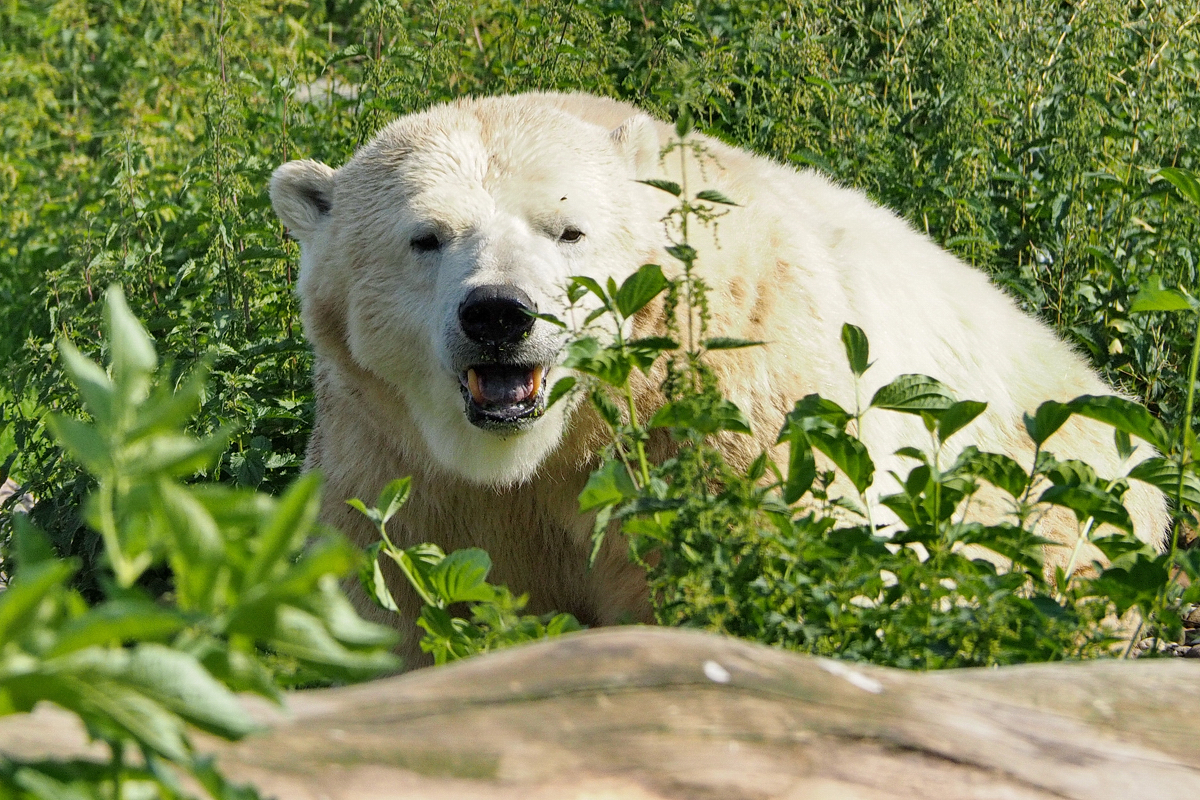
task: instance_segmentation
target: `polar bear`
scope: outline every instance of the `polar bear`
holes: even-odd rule
[[[672,265],[663,218],[676,199],[640,181],[654,177],[718,190],[737,202],[716,228],[692,228],[702,276],[711,287],[712,331],[768,343],[764,346],[713,355],[722,390],[749,416],[756,436],[721,440],[728,459],[744,464],[771,445],[793,401],[814,391],[852,409],[856,392],[839,337],[843,322],[859,325],[870,338],[874,366],[865,374],[864,397],[902,373],[931,374],[965,399],[987,400],[988,410],[955,440],[1011,455],[1029,466],[1033,450],[1020,418],[1044,400],[1112,392],[1073,350],[972,269],[857,192],[698,135],[709,156],[659,158],[674,130],[626,103],[582,94],[534,93],[457,101],[399,118],[337,170],[309,160],[291,161],[274,172],[269,193],[278,217],[301,246],[299,290],[305,331],[315,351],[316,420],[305,467],[324,471],[327,484],[321,517],[365,546],[376,537],[370,523],[344,504],[349,497],[372,498],[390,478],[412,475],[412,499],[391,522],[393,540],[404,546],[431,540],[446,549],[481,546],[494,558],[494,580],[531,595],[531,611],[566,610],[590,626],[651,619],[644,577],[628,560],[619,537],[609,537],[593,568],[587,568],[592,522],[579,513],[577,500],[603,440],[603,427],[586,403],[565,401],[546,409],[547,387],[568,373],[560,364],[564,333],[527,312],[563,314],[568,276],[621,281],[645,263]],[[908,470],[890,454],[902,446],[928,443],[919,420],[879,411],[863,432],[879,468],[873,492],[886,492],[886,469]],[[1074,419],[1049,444],[1059,458],[1085,458],[1102,473],[1120,469],[1110,428]],[[1167,523],[1164,502],[1158,490],[1136,482],[1126,497],[1140,538],[1157,542]],[[417,647],[417,598],[394,574],[388,577],[401,608],[409,665],[427,663]],[[1076,533],[1074,518],[1050,512],[1041,531],[1069,545]],[[359,591],[355,602],[366,615],[390,620]],[[656,391],[647,383],[638,402],[651,412]]]

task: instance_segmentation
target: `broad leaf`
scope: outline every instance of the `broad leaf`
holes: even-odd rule
[[[816,476],[816,465],[812,450],[812,444],[802,429],[794,426],[788,431],[789,451],[788,469],[783,489],[784,501],[790,505],[800,500],[811,488]]]
[[[699,191],[696,195],[696,199],[709,202],[732,206],[740,205],[718,190],[707,189]]]
[[[961,452],[954,467],[949,471],[974,476],[985,480],[1016,498],[1020,497],[1028,487],[1029,476],[1019,463],[1005,455],[979,451],[973,446],[969,446]]]
[[[1169,438],[1163,425],[1142,405],[1134,401],[1112,395],[1091,396],[1085,395],[1072,400],[1069,405],[1074,413],[1108,424],[1131,435],[1143,439],[1161,451],[1169,449]]]
[[[862,329],[849,323],[844,323],[841,330],[841,338],[851,370],[856,376],[861,377],[869,367],[869,343],[866,335]]]
[[[917,414],[923,411],[940,411],[948,408],[955,403],[952,393],[944,384],[928,376],[913,374],[907,374],[900,376],[877,391],[870,402],[871,407],[887,409],[906,413]]]
[[[668,283],[663,274],[661,267],[655,264],[646,264],[624,281],[614,297],[616,307],[624,318],[630,318],[668,287]]]
[[[749,340],[727,337],[712,337],[701,342],[701,346],[705,349],[710,351],[739,349],[764,345],[766,342],[753,340]]]
[[[486,552],[478,548],[467,548],[454,551],[429,571],[428,578],[430,585],[441,597],[447,605],[462,602],[485,602],[495,599],[496,588],[486,583],[486,578],[492,567],[491,559]]]
[[[1023,415],[1024,426],[1028,434],[1034,443],[1040,447],[1069,419],[1072,413],[1072,407],[1068,404],[1060,403],[1056,401],[1046,401],[1041,404],[1032,416],[1027,413]]]
[[[679,184],[674,182],[662,179],[646,179],[637,181],[638,182],[653,187],[677,197],[681,195],[682,190]]]
[[[1180,489],[1180,470],[1178,464],[1165,458],[1155,457],[1146,460],[1136,465],[1129,473],[1129,477],[1151,484],[1159,489],[1170,498],[1175,499]],[[1193,471],[1185,470],[1182,474],[1182,500],[1186,504],[1200,510],[1200,478]]]
[[[1195,310],[1200,308],[1200,301],[1177,289],[1171,289],[1163,287],[1163,280],[1160,275],[1154,274],[1150,281],[1142,286],[1133,301],[1130,308],[1130,313],[1162,311],[1166,312]]]
[[[408,499],[411,488],[411,477],[396,478],[390,482],[382,489],[375,506],[381,513],[382,522],[386,524],[404,504]]]
[[[1194,172],[1184,169],[1172,167],[1168,167],[1159,170],[1157,175],[1169,181],[1179,191],[1180,195],[1198,207],[1200,207],[1200,180]]]
[[[591,474],[579,498],[580,511],[585,512],[602,507],[611,506],[633,497],[637,494],[637,489],[624,465],[620,461],[610,460]]]
[[[935,414],[937,421],[937,432],[940,440],[945,441],[974,420],[988,407],[985,402],[967,400],[955,403],[946,409]]]

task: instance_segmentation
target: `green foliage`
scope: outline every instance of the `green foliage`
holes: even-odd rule
[[[396,546],[387,534],[386,525],[407,500],[411,479],[395,479],[383,489],[374,507],[369,507],[357,497],[346,502],[371,520],[380,534],[380,541],[368,548],[368,559],[360,574],[361,583],[370,597],[387,610],[398,611],[398,605],[386,584],[381,566],[381,558],[388,558],[396,564],[423,604],[417,624],[426,631],[420,643],[422,650],[433,655],[437,665],[525,642],[534,641],[581,629],[581,625],[570,614],[521,615],[528,595],[515,597],[507,587],[490,584],[486,579],[493,565],[487,553],[479,548],[469,548],[446,554],[437,545],[426,543],[403,549]],[[470,619],[452,614],[454,604],[466,604]]]
[[[251,692],[278,700],[276,667],[289,664],[316,681],[364,679],[396,668],[394,631],[360,620],[338,586],[338,578],[354,569],[360,557],[342,538],[321,534],[315,523],[320,476],[306,475],[277,498],[251,490],[215,485],[188,486],[180,482],[213,463],[225,445],[226,435],[195,438],[182,429],[199,404],[207,373],[203,365],[176,385],[158,366],[153,342],[127,308],[120,289],[109,289],[105,306],[107,370],[84,356],[68,341],[61,342],[62,360],[91,420],[54,415],[49,423],[64,445],[93,475],[97,486],[87,499],[87,520],[101,535],[112,578],[104,583],[102,601],[90,607],[68,583],[79,563],[58,559],[48,539],[23,515],[16,517],[15,575],[0,595],[0,715],[29,711],[46,700],[78,715],[92,736],[110,745],[112,770],[90,778],[87,765],[0,763],[0,787],[21,797],[120,797],[122,783],[140,783],[168,797],[182,794],[167,764],[189,771],[217,798],[233,791],[190,746],[188,725],[233,740],[255,728],[233,692]],[[144,578],[154,569],[167,570],[173,589],[162,596],[151,593]],[[144,767],[128,767],[123,754],[132,745],[143,755]]]
[[[0,476],[11,474],[41,501],[33,514],[61,552],[84,559],[79,585],[93,601],[100,596],[93,561],[102,544],[75,511],[91,486],[57,448],[44,423],[45,410],[72,411],[53,342],[66,336],[97,358],[102,287],[119,281],[181,375],[210,352],[213,379],[204,394],[197,430],[210,434],[239,421],[212,477],[278,492],[296,475],[311,418],[310,365],[294,299],[296,249],[271,214],[265,188],[271,169],[289,158],[309,156],[339,165],[392,117],[460,96],[546,89],[590,91],[633,101],[644,109],[798,166],[812,165],[872,195],[948,248],[984,269],[1088,352],[1099,367],[1171,425],[1181,416],[1190,332],[1180,316],[1131,312],[1135,289],[1157,273],[1169,285],[1196,286],[1197,219],[1177,170],[1195,170],[1199,130],[1184,110],[1200,107],[1200,32],[1191,2],[936,0],[915,4],[833,0],[633,3],[561,0],[411,3],[347,0],[305,5],[233,0],[204,4],[141,0],[29,0],[0,7],[0,291],[0,361],[9,380],[0,399]],[[719,207],[730,199],[696,196]]]
[[[687,235],[687,219],[702,199],[673,184],[659,187],[682,201],[671,217],[680,236],[672,250],[683,266],[680,279],[662,286],[668,333],[652,360],[631,351],[622,333],[626,318],[614,301],[627,287],[588,287],[617,324],[610,345],[581,330],[572,346],[588,355],[568,362],[590,381],[573,387],[586,392],[612,430],[612,446],[580,496],[580,509],[596,513],[596,543],[616,524],[628,536],[632,555],[647,571],[659,623],[710,629],[790,648],[895,666],[929,668],[1013,663],[1104,655],[1114,646],[1116,632],[1107,618],[1135,608],[1157,642],[1176,640],[1182,632],[1177,608],[1200,599],[1200,559],[1178,548],[1178,524],[1200,510],[1200,480],[1196,467],[1190,393],[1182,420],[1173,433],[1138,404],[1114,396],[1083,396],[1068,403],[1046,402],[1024,420],[1037,449],[1031,472],[1007,456],[964,446],[949,464],[945,444],[986,409],[986,403],[956,399],[947,387],[927,375],[900,375],[853,412],[815,394],[797,401],[777,437],[790,453],[783,471],[764,453],[743,471],[730,466],[710,440],[718,432],[750,433],[745,416],[719,394],[704,360],[705,346],[679,346],[671,338],[708,343],[706,293]],[[868,490],[877,476],[871,455],[856,435],[871,413],[904,413],[922,418],[930,446],[897,451],[915,464],[906,475],[893,474],[901,490],[878,499],[900,522],[887,531],[878,529]],[[1128,456],[1133,436],[1154,444],[1164,455],[1142,461],[1122,477],[1107,482],[1081,461],[1058,461],[1044,446],[1073,414],[1114,426],[1116,445]],[[1158,486],[1176,502],[1176,535],[1163,554],[1136,539],[1122,499],[1131,478]],[[1080,536],[1065,568],[1046,569],[1043,559],[1046,542],[1033,532],[1046,506],[1063,506],[1078,519]],[[664,359],[666,405],[647,423],[639,422],[629,379],[635,368],[648,373],[656,358]],[[1006,495],[1012,518],[991,526],[968,520],[966,511],[985,482]],[[862,330],[847,324],[841,332],[849,368],[857,380],[870,368],[868,340]],[[1193,309],[1189,295],[1161,288],[1161,280],[1142,303],[1146,310]],[[677,448],[661,465],[649,462],[643,446],[655,427],[667,427]],[[1089,541],[1111,562],[1081,572],[1080,555]],[[652,266],[630,277],[626,286],[643,285]],[[679,336],[680,325],[698,328],[698,335]],[[819,467],[818,454],[834,469]]]

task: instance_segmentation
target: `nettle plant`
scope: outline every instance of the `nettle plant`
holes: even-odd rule
[[[110,573],[100,577],[103,599],[91,608],[71,583],[79,562],[59,559],[47,538],[19,514],[13,550],[5,558],[17,568],[0,597],[0,715],[27,712],[44,700],[76,714],[92,737],[109,745],[111,763],[69,762],[16,763],[0,756],[0,796],[69,798],[174,797],[186,795],[172,766],[196,778],[214,798],[250,793],[230,787],[189,742],[188,726],[237,740],[256,727],[233,693],[252,692],[278,701],[282,684],[360,680],[399,668],[391,651],[396,632],[359,619],[339,587],[339,578],[355,569],[361,557],[348,542],[316,525],[320,477],[307,474],[278,497],[223,485],[185,483],[196,472],[213,466],[229,442],[229,431],[195,439],[183,427],[199,406],[208,371],[203,362],[175,386],[167,369],[159,369],[152,340],[129,311],[119,288],[109,289],[105,311],[109,367],[105,370],[64,340],[60,345],[63,362],[91,420],[51,415],[49,424],[64,447],[90,472],[98,484],[86,501],[85,519],[101,536]],[[173,588],[162,594],[150,589],[165,582]],[[131,749],[141,754],[132,764],[126,757]]]
[[[386,558],[394,561],[424,604],[417,623],[425,632],[419,644],[423,651],[432,654],[437,665],[521,643],[557,636],[583,627],[572,615],[559,612],[538,616],[520,614],[529,600],[527,595],[516,596],[505,586],[496,586],[485,580],[492,567],[490,556],[481,548],[466,548],[447,554],[435,544],[423,543],[407,548],[396,547],[386,530],[386,524],[402,507],[409,495],[411,478],[395,479],[383,488],[374,507],[369,507],[357,497],[346,502],[370,519],[379,532],[380,540],[366,549],[367,559],[360,572],[360,581],[370,597],[383,608],[397,613],[398,607],[384,579],[379,559]],[[452,604],[467,604],[470,619],[453,616],[450,609]]]
[[[688,243],[689,218],[711,225],[729,199],[711,191],[689,196],[686,187],[657,180],[651,184],[680,200],[665,222],[675,241],[667,251],[681,264],[676,280],[667,279],[658,265],[646,265],[620,286],[574,277],[567,292],[572,304],[590,292],[601,304],[575,332],[565,363],[582,376],[562,379],[552,390],[552,401],[571,391],[584,391],[612,433],[610,445],[580,496],[580,510],[596,514],[595,542],[617,528],[628,537],[632,557],[646,569],[659,623],[705,628],[808,652],[906,667],[933,668],[1099,656],[1111,652],[1119,637],[1112,620],[1136,607],[1141,620],[1132,640],[1148,635],[1154,651],[1182,636],[1179,608],[1200,599],[1200,552],[1180,550],[1180,525],[1200,508],[1197,446],[1191,426],[1198,350],[1193,348],[1186,412],[1172,433],[1140,405],[1114,396],[1083,396],[1068,403],[1046,402],[1024,420],[1037,449],[1032,471],[1008,457],[966,446],[951,457],[945,443],[986,409],[986,403],[958,399],[934,377],[905,374],[877,391],[867,404],[848,410],[814,393],[796,402],[775,443],[787,446],[787,464],[777,465],[765,451],[743,471],[728,464],[711,438],[751,433],[746,416],[721,394],[704,357],[708,352],[758,344],[709,335],[705,284],[697,273],[696,252]],[[855,434],[876,413],[917,414],[929,434],[929,446],[899,451],[914,464],[906,475],[894,475],[900,490],[878,500],[901,521],[883,536],[866,491],[878,477],[870,454]],[[1162,455],[1141,461],[1118,480],[1103,481],[1087,463],[1054,458],[1052,435],[1074,414],[1112,425],[1115,447],[1128,458],[1134,436],[1152,444]],[[1174,525],[1168,550],[1160,554],[1132,535],[1132,523],[1120,499],[1132,478],[1160,487],[1174,502]],[[1048,504],[1069,508],[1078,520],[1080,536],[1066,566],[1048,570],[1042,561],[1047,543],[1033,532],[1040,509]],[[964,509],[984,482],[1011,496],[1012,520],[992,526],[965,520]],[[1161,282],[1140,292],[1133,311],[1192,311],[1200,321],[1200,302],[1181,291],[1162,289]],[[632,384],[636,370],[648,377],[658,369],[665,403],[649,420],[639,419]],[[860,328],[845,324],[842,337],[850,369],[858,380],[870,368],[869,343]],[[662,294],[664,335],[630,339],[630,319]],[[646,455],[655,432],[670,434],[671,456],[656,464]],[[1099,548],[1109,565],[1082,563],[1083,544]],[[702,151],[686,135],[686,123],[672,149]],[[839,472],[858,497],[830,491]],[[617,334],[610,337],[591,324],[607,314]]]

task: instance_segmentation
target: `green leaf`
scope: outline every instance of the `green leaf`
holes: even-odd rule
[[[105,318],[112,369],[113,384],[123,400],[141,401],[149,384],[149,377],[157,367],[157,358],[152,339],[128,307],[120,285],[113,285],[106,292]]]
[[[339,642],[354,649],[390,649],[398,639],[398,633],[394,628],[363,620],[340,589],[339,575],[327,572],[319,578],[315,591],[310,591],[299,605],[316,615]]]
[[[1072,459],[1056,461],[1044,469],[1045,475],[1053,484],[1063,486],[1071,486],[1090,485],[1098,487],[1101,482],[1093,467],[1083,461]]]
[[[667,337],[647,337],[627,342],[625,346],[636,367],[646,374],[661,354],[666,351],[678,349],[678,343]]]
[[[102,476],[108,474],[112,468],[112,451],[95,426],[73,418],[50,413],[47,417],[48,426],[60,444],[93,475]]]
[[[1046,401],[1041,404],[1032,416],[1027,413],[1023,415],[1024,426],[1028,434],[1035,444],[1040,447],[1069,419],[1073,411],[1071,405],[1052,401]]]
[[[667,247],[666,252],[673,257],[682,262],[687,263],[691,263],[695,261],[698,255],[696,250],[688,244],[679,244]]]
[[[37,800],[98,800],[105,795],[101,794],[99,781],[93,784],[91,793],[78,786],[78,781],[70,783],[57,780],[44,772],[23,765],[16,769],[12,777],[13,783]],[[6,795],[16,798],[22,795]]]
[[[821,419],[840,429],[844,429],[848,423],[853,417],[838,404],[817,394],[809,394],[797,402],[789,414],[779,438],[780,443],[785,438],[788,423],[811,417]]]
[[[1136,465],[1129,473],[1129,477],[1145,482],[1158,488],[1170,498],[1176,499],[1180,486],[1180,470],[1178,464],[1165,458],[1157,457],[1147,459]],[[1182,501],[1193,508],[1200,509],[1200,480],[1194,472],[1186,469],[1183,473],[1182,494]]]
[[[30,521],[27,514],[17,513],[9,516],[14,528],[11,555],[16,564],[18,570],[38,564],[58,561],[58,555],[50,538]]]
[[[105,371],[97,364],[85,356],[69,341],[63,339],[57,342],[63,364],[72,382],[79,392],[86,409],[100,425],[111,425],[113,420],[114,392],[112,382]]]
[[[317,616],[292,606],[280,606],[277,611],[273,635],[263,643],[278,651],[322,667],[331,674],[353,680],[358,680],[396,669],[398,661],[392,654],[380,651],[361,651],[349,649],[336,640]]]
[[[448,555],[428,572],[428,579],[431,587],[444,601],[446,605],[463,602],[487,602],[493,600],[497,594],[495,588],[486,582],[486,578],[492,567],[491,559],[484,550],[477,548],[467,548],[454,551]]]
[[[63,583],[77,570],[74,562],[60,561],[45,561],[25,566],[0,594],[0,643],[10,641],[18,637],[31,622],[43,600],[62,587]]]
[[[869,367],[869,343],[865,332],[860,328],[848,323],[844,323],[841,330],[841,338],[851,370],[855,376],[861,377]]]
[[[210,467],[227,447],[234,430],[227,428],[203,439],[197,439],[182,433],[160,433],[143,439],[129,446],[122,455],[123,469],[127,475],[136,476],[155,474],[188,477],[200,470]]]
[[[162,645],[150,643],[127,649],[88,648],[56,660],[62,670],[96,686],[108,681],[122,688],[135,691],[144,698],[208,732],[230,739],[237,739],[258,728],[232,693],[213,678],[192,655]],[[129,715],[138,713],[136,709],[130,707],[122,717],[125,725]],[[166,731],[167,721],[159,720],[157,724],[163,726],[161,733]]]
[[[680,431],[692,431],[703,436],[707,436],[723,430],[746,434],[752,433],[748,418],[735,404],[727,400],[721,400],[714,404],[698,405],[689,399],[664,404],[655,414],[647,424],[648,428],[670,428]]]
[[[637,489],[624,465],[619,460],[609,460],[591,474],[584,488],[579,495],[579,507],[581,512],[585,512],[619,503],[637,495]]]
[[[1200,180],[1195,173],[1185,169],[1170,167],[1158,170],[1157,175],[1167,180],[1178,190],[1180,195],[1200,208]]]
[[[564,397],[568,395],[575,386],[578,379],[572,376],[567,376],[557,381],[552,388],[548,396],[546,404],[547,410]]]
[[[1170,444],[1168,435],[1163,425],[1142,405],[1134,401],[1111,395],[1092,396],[1086,395],[1074,399],[1068,404],[1074,413],[1108,424],[1131,435],[1143,439],[1161,451],[1166,451]]]
[[[258,538],[257,549],[243,579],[242,586],[246,589],[264,581],[271,573],[297,549],[312,528],[319,507],[320,475],[314,472],[304,474],[293,483],[278,501],[275,509]]]
[[[588,287],[578,282],[570,281],[567,286],[567,296],[569,304],[573,306],[576,303],[588,292]]]
[[[1134,299],[1130,308],[1131,313],[1162,311],[1168,312],[1177,311],[1192,311],[1200,309],[1200,301],[1177,289],[1164,288],[1162,276],[1154,274],[1149,282],[1143,285]]]
[[[178,389],[172,390],[170,383],[162,382],[149,399],[138,408],[136,423],[126,435],[126,442],[132,442],[154,433],[174,431],[182,427],[199,409],[206,388],[213,356],[208,355],[190,371]]]
[[[764,345],[767,343],[763,341],[749,340],[727,337],[712,337],[702,341],[700,346],[709,351],[713,351],[739,349]]]
[[[439,600],[430,585],[428,578],[429,571],[444,559],[445,555],[441,548],[431,543],[423,543],[403,550],[398,553],[388,548],[382,552],[395,561],[408,581],[427,605],[439,605]]]
[[[870,402],[870,407],[887,409],[905,413],[918,414],[922,411],[938,411],[947,409],[954,404],[954,399],[948,387],[936,380],[927,376],[914,374],[908,374],[900,376],[877,391]]]
[[[788,468],[783,490],[784,501],[790,505],[800,500],[811,488],[816,476],[816,466],[811,443],[802,429],[794,426],[788,432],[789,452]]]
[[[804,440],[827,456],[851,481],[861,494],[873,481],[874,465],[864,445],[858,440],[836,425],[819,416],[797,416],[794,411],[789,416],[784,428],[784,435],[792,442],[793,454],[788,461],[796,460],[795,449],[798,436],[803,436]],[[804,480],[808,481],[805,491],[811,486],[812,478],[808,477],[807,471],[816,467],[801,463],[802,472],[797,473],[801,479],[789,492],[785,483],[785,501],[791,503],[796,501],[787,498],[794,495]],[[789,462],[789,485],[791,481],[792,470]]]
[[[131,599],[113,599],[91,609],[82,616],[70,621],[61,630],[54,645],[47,653],[47,657],[54,657],[95,645],[119,645],[131,641],[147,642],[164,641],[184,628],[189,622],[175,611],[147,600]]]
[[[661,267],[655,264],[646,264],[623,282],[620,288],[615,294],[614,301],[623,318],[630,318],[668,287],[668,282],[664,276]]]
[[[378,526],[383,524],[382,516],[378,509],[369,507],[359,498],[351,498],[346,500],[346,504],[358,511],[369,519],[373,523]]]
[[[608,384],[619,388],[623,386],[634,366],[633,359],[616,345],[603,348],[591,336],[575,341],[568,345],[567,355],[563,362],[564,367],[591,375]]]
[[[1039,498],[1039,502],[1046,502],[1069,508],[1081,523],[1091,516],[1098,522],[1110,524],[1127,532],[1132,532],[1133,528],[1132,521],[1125,507],[1115,498],[1093,484],[1063,484],[1048,487]]]
[[[581,286],[601,300],[604,307],[609,310],[614,310],[610,296],[598,282],[591,278],[586,276],[571,276],[569,279],[569,287]]]
[[[943,411],[936,413],[937,421],[937,430],[939,439],[944,442],[979,416],[988,407],[985,402],[967,400],[955,403]]]
[[[399,612],[398,607],[386,583],[379,560],[379,552],[384,543],[376,542],[366,548],[365,553],[366,559],[360,569],[359,579],[366,593],[376,604],[385,609],[394,612]]]
[[[739,204],[728,197],[720,191],[711,189],[706,189],[696,193],[696,199],[709,202],[732,206],[738,206]]]
[[[638,182],[653,187],[677,197],[681,195],[682,190],[679,184],[671,181],[660,179],[646,179],[637,181]]]
[[[395,515],[408,499],[411,487],[411,477],[396,478],[390,482],[382,489],[375,506],[381,513],[381,521],[385,524]]]
[[[564,329],[568,328],[567,324],[554,315],[534,312],[530,311],[524,311],[530,316],[536,319],[541,320],[560,328]]]
[[[975,446],[968,446],[959,454],[956,464],[948,472],[966,474],[983,479],[1011,495],[1018,499],[1025,491],[1030,477],[1018,462],[1005,455],[979,451]]]
[[[874,465],[865,446],[859,441],[845,432],[831,426],[807,431],[809,438],[815,447],[823,452],[851,481],[860,493],[866,490],[873,483]]]

